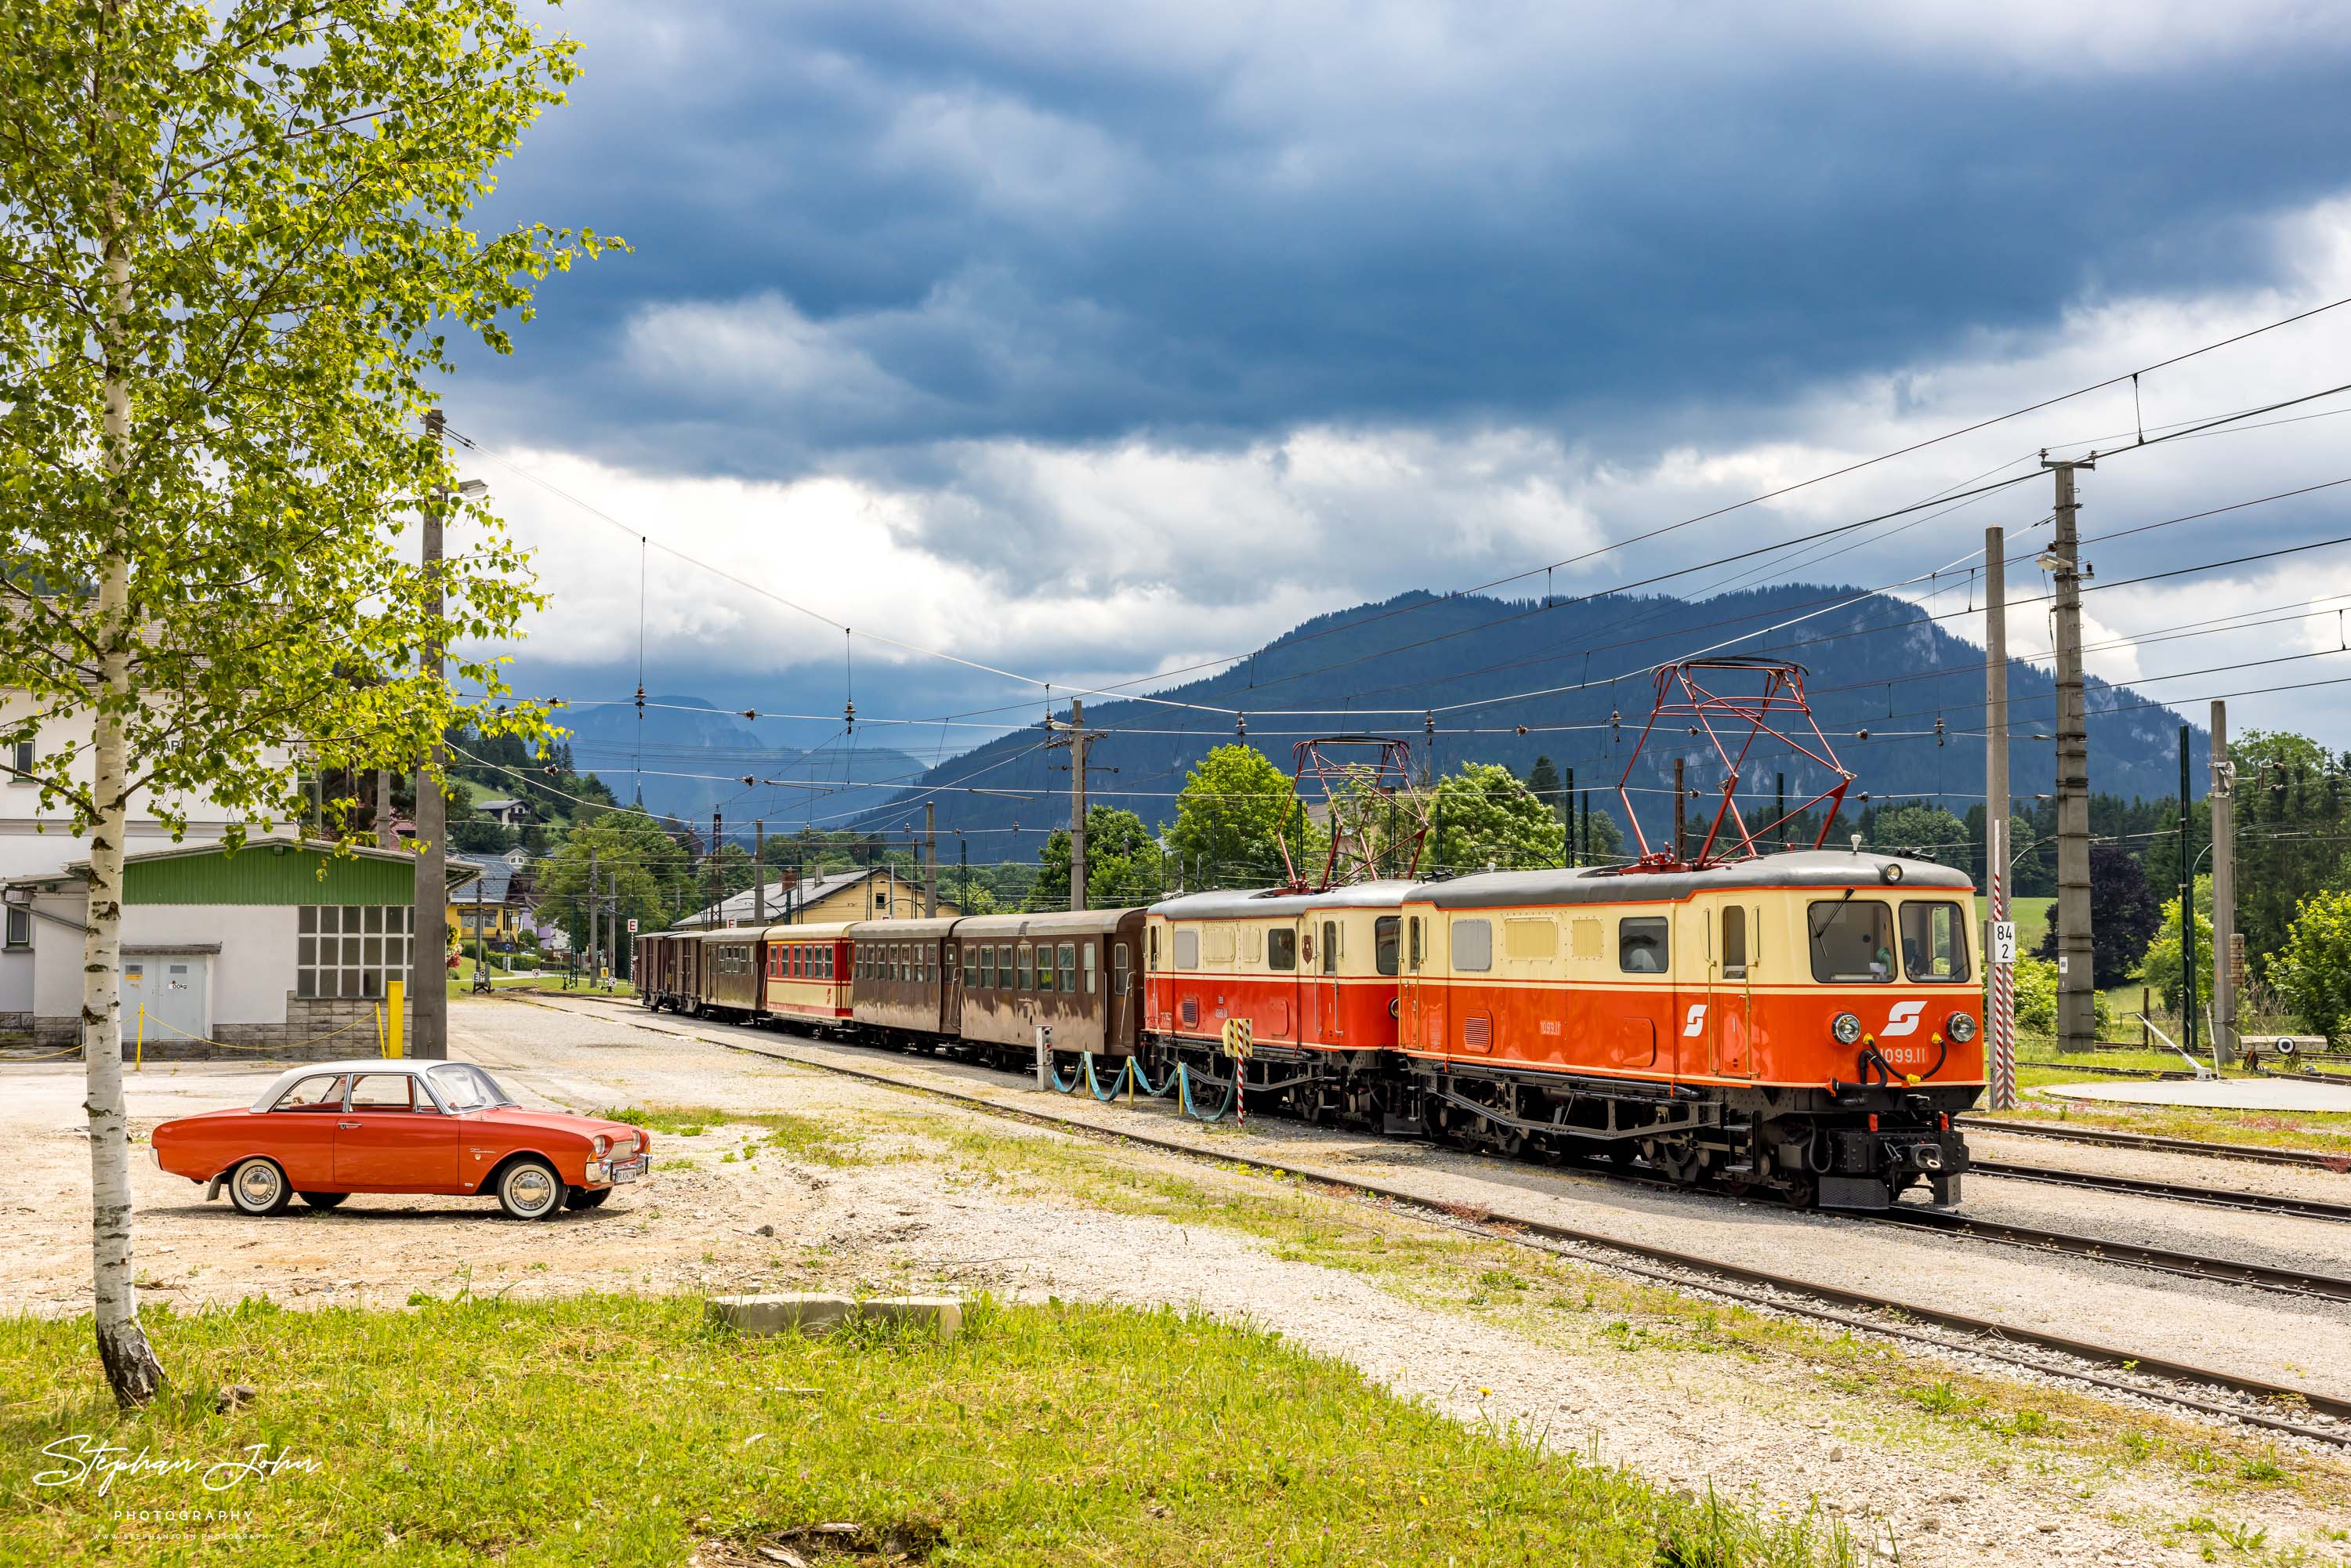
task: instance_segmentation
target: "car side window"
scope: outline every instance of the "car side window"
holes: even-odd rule
[[[407,1112],[414,1109],[413,1078],[407,1073],[365,1073],[353,1078],[348,1104],[353,1112]]]
[[[290,1086],[273,1106],[273,1111],[300,1112],[339,1111],[341,1105],[343,1077],[339,1074],[319,1074],[304,1078]]]

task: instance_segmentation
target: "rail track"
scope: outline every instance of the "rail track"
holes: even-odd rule
[[[2341,1154],[2313,1150],[2282,1149],[2085,1127],[2053,1126],[2043,1124],[1999,1121],[1978,1115],[1955,1116],[1954,1125],[2002,1134],[2155,1152],[2174,1153],[2328,1170],[2340,1174],[2351,1171],[2351,1150]]]
[[[2212,1189],[2188,1185],[1974,1158],[1970,1165],[1970,1174],[2182,1202],[2217,1207],[2351,1224],[2351,1204],[2256,1193]]]
[[[1189,1161],[1278,1176],[1361,1198],[1490,1239],[1593,1262],[1635,1276],[1955,1354],[1980,1356],[2049,1376],[2351,1449],[2351,1399],[2016,1326],[1924,1303],[1787,1276],[1736,1263],[1487,1208],[1470,1213],[1388,1184],[1225,1149],[1208,1149],[1134,1129],[1114,1128],[927,1082],[780,1049],[760,1037],[803,1038],[789,1030],[730,1031],[725,1036],[632,1020],[633,1028],[759,1055],[945,1101],[989,1115],[1171,1155]],[[2172,1385],[2182,1384],[2236,1396],[2259,1406],[2223,1403]],[[2018,1346],[2032,1346],[2085,1364],[2070,1365],[2019,1354]],[[1923,1331],[1923,1323],[1973,1336],[1973,1343],[1955,1343]],[[2345,1426],[2316,1426],[2279,1412],[2315,1414]],[[1854,1316],[1854,1311],[1893,1314],[1901,1321]],[[2101,1256],[2120,1260],[2126,1249],[2110,1247]],[[2094,1366],[2128,1373],[2121,1378]]]

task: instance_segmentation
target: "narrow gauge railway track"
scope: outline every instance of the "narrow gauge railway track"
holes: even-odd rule
[[[1852,1211],[1850,1217],[1876,1223],[1891,1224],[2112,1262],[2191,1278],[2212,1280],[2320,1299],[2351,1301],[2351,1279],[2147,1247],[2109,1239],[1970,1218],[1961,1214],[1898,1205],[1885,1210]]]
[[[2187,1185],[2076,1171],[2061,1167],[2041,1166],[1974,1159],[1970,1174],[2165,1199],[2210,1207],[2351,1224],[2351,1203],[2338,1203],[2267,1194],[2210,1189]]]
[[[2193,1081],[2197,1074],[2185,1071],[2119,1067],[2073,1061],[2028,1061],[2020,1059],[2017,1065],[2097,1076],[2163,1081]]]
[[[2304,1411],[2351,1424],[2351,1399],[2019,1327],[1921,1303],[1782,1275],[1731,1262],[1493,1210],[1471,1219],[1436,1200],[1392,1186],[1234,1151],[1207,1149],[1144,1132],[1103,1127],[1078,1119],[762,1045],[754,1036],[731,1038],[634,1021],[632,1027],[780,1060],[841,1076],[939,1099],[992,1116],[1161,1152],[1202,1164],[1248,1169],[1377,1201],[1433,1223],[1667,1284],[1958,1354],[1980,1356],[2037,1374],[2351,1449],[2351,1429],[2313,1426],[2273,1411]],[[2018,1346],[2032,1346],[2091,1364],[2119,1369],[2161,1383],[2138,1382],[2020,1354]],[[2172,1386],[2184,1383],[2266,1403],[2266,1410],[2223,1404]],[[1976,1337],[1981,1343],[1956,1343],[1919,1331],[1913,1323],[1930,1324]],[[1841,1308],[1897,1314],[1909,1323],[1854,1316]]]
[[[1964,1115],[1953,1118],[1955,1126],[1996,1134],[2154,1152],[2174,1153],[2323,1169],[2341,1174],[2351,1171],[2351,1150],[2339,1154],[2314,1150],[2281,1149],[2095,1128],[2053,1126],[2043,1124],[1999,1121],[1979,1115]]]

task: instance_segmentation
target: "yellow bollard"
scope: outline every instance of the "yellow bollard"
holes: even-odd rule
[[[143,1071],[144,1008],[142,1003],[137,1009],[137,1036],[134,1071]]]
[[[404,981],[394,979],[388,982],[386,1005],[388,1046],[387,1056],[392,1059],[401,1059],[404,1053],[402,1033],[402,1012],[404,995]]]

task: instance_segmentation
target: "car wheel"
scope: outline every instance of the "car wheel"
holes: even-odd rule
[[[341,1192],[303,1192],[298,1195],[308,1207],[324,1210],[337,1207],[346,1200],[350,1194]]]
[[[233,1204],[239,1212],[256,1217],[277,1214],[287,1207],[292,1193],[283,1171],[273,1160],[257,1156],[245,1160],[233,1168],[226,1186]]]
[[[609,1187],[595,1188],[571,1187],[567,1197],[567,1207],[575,1210],[590,1210],[601,1207],[610,1197],[613,1189]]]
[[[501,1206],[509,1216],[520,1219],[542,1219],[561,1208],[567,1187],[551,1166],[542,1160],[532,1158],[517,1161],[507,1168],[498,1180],[496,1193]]]

